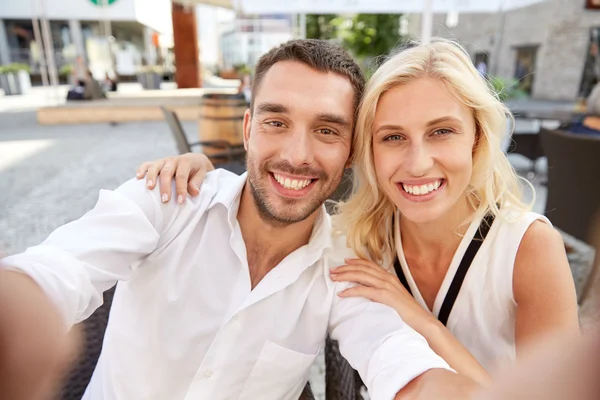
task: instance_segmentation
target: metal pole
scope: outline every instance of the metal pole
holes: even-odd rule
[[[54,89],[54,93],[56,96],[56,100],[58,97],[57,89],[58,87],[58,76],[55,62],[54,53],[53,41],[52,40],[49,21],[46,16],[45,5],[45,0],[39,0],[41,21],[41,28],[45,51],[47,60],[49,80],[51,85]]]
[[[33,27],[34,38],[36,46],[40,59],[40,73],[42,81],[43,87],[47,87],[49,85],[48,76],[48,70],[46,64],[46,59],[43,46],[38,17],[38,12],[35,0],[31,0],[31,2],[33,13],[32,23]]]
[[[421,20],[421,41],[424,45],[431,41],[432,33],[432,23],[433,15],[432,4],[432,0],[424,0],[424,5]]]
[[[497,17],[498,15],[494,44],[492,52],[492,60],[490,60],[491,66],[489,73],[492,75],[497,75],[499,68],[499,64],[501,57],[503,37],[504,37],[505,20],[506,14],[504,5],[506,0],[503,0],[499,3]]]
[[[300,37],[301,39],[305,39],[306,37],[306,15],[305,13],[301,13],[299,18],[300,30]]]
[[[292,37],[295,39],[299,38],[298,37],[298,15],[296,14],[292,14],[291,23],[292,21]]]

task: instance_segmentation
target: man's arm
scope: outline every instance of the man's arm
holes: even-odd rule
[[[23,400],[41,400],[60,389],[59,385],[78,352],[80,343],[80,331],[75,327],[68,333],[58,312],[35,282],[24,274],[0,269],[0,399]]]
[[[60,315],[67,327],[83,320],[102,304],[102,293],[114,285],[117,281],[129,279],[137,263],[156,248],[159,238],[161,220],[157,216],[156,194],[146,190],[140,182],[132,180],[114,191],[101,191],[98,202],[94,208],[79,219],[57,229],[41,244],[27,249],[25,252],[2,259],[2,270],[10,270],[27,275],[36,283]],[[4,275],[5,285],[20,277],[13,273]]]
[[[336,297],[333,301],[330,318],[329,333],[331,337],[339,342],[340,352],[360,374],[368,389],[372,399],[379,400],[430,398],[461,399],[468,397],[477,387],[472,381],[452,371],[448,364],[429,347],[426,340],[401,319],[397,312],[390,307],[362,298],[340,298],[336,295],[349,284],[338,284],[335,289]]]
[[[464,376],[442,369],[431,369],[414,379],[396,394],[395,400],[443,399],[455,400],[470,399],[473,394],[480,388],[474,381]]]

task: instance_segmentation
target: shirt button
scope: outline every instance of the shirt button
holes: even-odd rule
[[[204,378],[208,378],[207,379],[212,377],[213,376],[213,372],[210,370],[206,370],[203,375]]]

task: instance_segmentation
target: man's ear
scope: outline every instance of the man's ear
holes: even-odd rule
[[[353,153],[350,153],[350,154],[347,161],[345,165],[345,169],[347,169],[352,168],[353,162]]]
[[[348,169],[352,167],[354,159],[354,143],[351,143],[351,146],[347,161],[345,165],[345,169]]]
[[[252,118],[250,109],[247,109],[244,114],[243,127],[243,137],[244,147],[247,152],[248,149],[248,142],[250,137],[251,131]]]

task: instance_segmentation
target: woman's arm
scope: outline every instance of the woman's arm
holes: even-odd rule
[[[402,285],[396,276],[370,261],[360,260],[346,260],[348,264],[331,270],[331,278],[335,281],[345,281],[358,283],[358,285],[345,290],[338,294],[342,297],[364,297],[377,302],[385,304],[395,309],[404,321],[425,338],[433,351],[441,357],[458,373],[481,385],[487,384],[490,380],[488,373],[459,341],[453,336],[451,332],[430,313],[418,304]]]
[[[573,279],[566,255],[564,244],[560,233],[544,222],[536,221],[529,227],[522,240],[516,257],[513,276],[513,290],[517,308],[515,334],[518,355],[529,343],[533,343],[550,334],[559,333],[579,335],[579,324],[577,310],[577,298]]]

